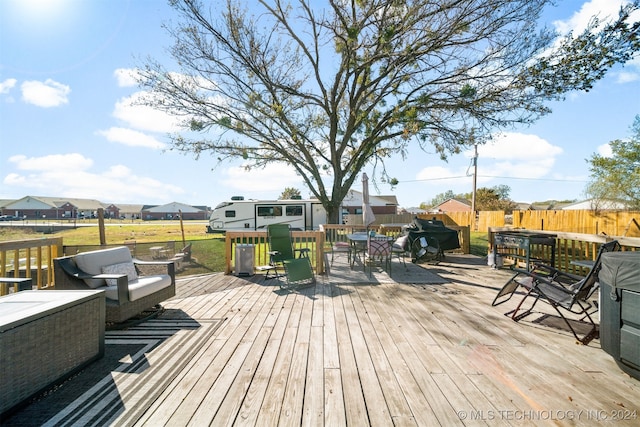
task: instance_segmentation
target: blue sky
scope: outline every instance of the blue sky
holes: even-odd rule
[[[261,199],[277,198],[285,187],[299,188],[305,196],[309,194],[296,174],[279,165],[245,173],[240,162],[217,164],[214,156],[203,155],[199,160],[168,150],[166,134],[177,129],[172,118],[151,110],[130,105],[140,94],[129,73],[148,56],[171,63],[167,51],[172,42],[161,25],[176,18],[165,0],[0,0],[0,199],[16,199],[27,195],[90,198],[106,202],[162,204],[175,201],[195,205],[214,205],[235,195]],[[640,57],[623,67],[617,67],[588,93],[571,93],[564,102],[550,104],[554,112],[530,127],[509,132],[490,145],[479,147],[478,186],[509,185],[513,200],[527,202],[555,199],[581,199],[588,176],[587,157],[606,148],[609,141],[627,137],[635,115],[640,114]],[[396,159],[388,164],[388,172],[401,182],[393,191],[382,183],[372,194],[395,194],[401,206],[412,208],[444,191],[471,192],[470,153],[462,153],[444,162],[436,155],[414,149],[409,160]],[[624,0],[567,1],[545,13],[545,21],[563,31],[582,27],[594,12],[605,16],[615,12]]]

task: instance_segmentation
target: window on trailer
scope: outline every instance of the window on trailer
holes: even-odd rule
[[[300,205],[293,205],[291,206],[286,206],[286,216],[302,216],[303,214],[303,207]]]
[[[257,215],[260,216],[265,217],[282,216],[282,207],[280,206],[258,206],[257,211]]]

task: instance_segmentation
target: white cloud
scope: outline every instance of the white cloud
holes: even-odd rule
[[[58,154],[39,157],[27,157],[23,155],[17,155],[9,158],[9,162],[14,163],[17,169],[21,170],[40,171],[45,171],[54,168],[69,171],[79,171],[89,169],[93,164],[93,160],[85,157],[77,153],[71,153],[69,154]]]
[[[21,86],[23,100],[28,103],[44,108],[55,107],[69,103],[68,96],[71,91],[70,87],[50,79],[45,80],[44,82],[38,81],[25,81]]]
[[[551,172],[557,156],[563,153],[562,149],[535,135],[518,133],[505,133],[496,137],[487,144],[478,147],[479,159],[479,175],[527,178],[540,178],[546,176]]]
[[[583,32],[587,27],[592,17],[596,16],[601,21],[607,22],[617,17],[620,7],[628,3],[628,0],[593,0],[583,4],[580,10],[576,12],[567,20],[558,20],[553,23],[556,29],[561,35],[565,35],[572,31],[575,33]]]
[[[7,79],[2,82],[0,82],[0,94],[4,94],[9,93],[10,90],[16,85],[17,81],[16,79],[10,78],[12,79]]]
[[[155,149],[163,149],[166,145],[155,138],[138,131],[130,129],[118,127],[112,127],[107,130],[102,130],[95,132],[98,134],[103,136],[111,142],[114,142],[134,147],[143,147]]]
[[[135,69],[131,69],[119,68],[114,71],[114,75],[116,78],[119,87],[135,87],[137,84],[137,78],[136,80],[137,70]]]
[[[498,177],[523,178],[538,178],[549,177],[556,160],[556,157],[563,153],[562,149],[535,135],[518,133],[504,133],[488,143],[478,146],[478,186],[491,186],[491,182]],[[470,191],[471,177],[474,168],[470,164],[462,168],[450,168],[439,166],[422,168],[416,176],[416,180],[423,181],[430,187],[436,186],[440,188],[450,189],[456,193]],[[463,154],[470,159],[473,155],[473,151],[468,151]],[[434,195],[443,191],[432,190]]]
[[[612,151],[611,147],[608,143],[598,146],[597,149],[598,154],[604,157],[612,157]]]
[[[184,190],[178,186],[149,177],[136,175],[132,170],[122,165],[114,165],[103,171],[93,171],[93,160],[76,153],[27,158],[27,156],[14,156],[9,159],[18,169],[26,173],[15,172],[8,174],[3,180],[3,184],[22,188],[24,193],[53,194],[65,197],[87,198],[125,203],[138,203],[142,201],[163,203],[177,199],[184,194]]]
[[[640,80],[640,73],[632,72],[620,72],[618,73],[617,74],[617,79],[616,81],[621,84],[634,82]]]
[[[634,58],[633,58],[625,64],[625,70],[617,73],[617,77],[616,81],[621,84],[630,83],[640,80],[640,54],[636,54]]]
[[[145,92],[136,92],[130,96],[120,99],[116,104],[114,109],[113,116],[136,129],[157,132],[175,132],[180,130],[180,123],[182,119],[179,117],[173,116],[145,105],[141,105],[149,94]]]
[[[550,143],[536,135],[519,133],[506,132],[497,136],[492,140],[486,144],[478,146],[478,152],[480,157],[486,157],[494,159],[504,159],[511,160],[515,159],[536,160],[554,157],[563,153],[563,151],[561,147],[551,145]]]

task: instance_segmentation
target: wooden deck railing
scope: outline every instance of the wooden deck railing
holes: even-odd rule
[[[366,227],[359,225],[352,226],[335,224],[325,224],[320,227],[325,231],[325,240],[329,242],[342,241],[346,241],[346,235],[358,231],[362,231],[366,230]],[[461,246],[459,251],[466,254],[470,253],[470,227],[464,226],[446,225],[447,228],[458,231],[458,238]],[[379,226],[371,226],[368,228],[386,236],[398,237],[403,231],[401,225],[393,225],[383,224]]]
[[[266,231],[227,231],[225,241],[225,274],[230,274],[234,269],[236,257],[236,246],[239,244],[246,244],[253,245],[255,266],[269,265],[269,245]],[[313,266],[317,274],[324,274],[324,233],[317,231],[292,231],[291,234],[295,248],[301,249],[305,248],[310,250],[310,258]]]
[[[35,239],[0,242],[0,277],[5,277],[18,278],[23,277],[32,278],[34,284],[39,289],[46,289],[54,286],[53,263],[53,259],[62,254],[63,238],[44,238],[42,239]],[[0,295],[6,295],[9,291],[9,287],[7,283],[0,287]]]
[[[575,274],[583,275],[587,273],[583,267],[579,267],[573,264],[572,261],[589,260],[595,260],[599,248],[601,244],[616,240],[621,244],[623,251],[633,251],[640,250],[640,238],[634,237],[626,237],[549,231],[516,229],[508,227],[489,227],[488,232],[489,252],[493,250],[494,236],[497,233],[507,231],[525,231],[539,234],[555,236],[555,263],[554,267],[563,271]],[[550,247],[542,245],[533,245],[531,249],[531,256],[536,258],[545,259],[550,259]],[[515,262],[517,260],[512,257],[511,261]]]
[[[323,224],[319,231],[292,231],[292,237],[296,248],[310,248],[310,255],[313,266],[317,274],[323,274],[325,270],[324,263],[324,258],[325,249],[330,248],[330,242],[347,241],[347,235],[354,232],[367,230],[366,226],[358,225]],[[249,244],[254,246],[254,266],[269,265],[269,247],[266,231],[227,231],[225,245],[225,274],[230,274],[234,271],[236,256],[236,245],[241,244]],[[469,227],[447,226],[458,231],[461,249],[465,253],[469,253],[470,232]],[[402,232],[401,226],[375,226],[368,228],[384,235],[396,237]]]

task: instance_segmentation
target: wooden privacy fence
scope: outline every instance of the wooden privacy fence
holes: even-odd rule
[[[31,278],[38,289],[43,289],[52,287],[54,283],[53,276],[53,259],[62,254],[63,238],[44,238],[42,239],[33,239],[25,240],[0,242],[0,277],[21,278]],[[9,291],[9,286],[0,286],[0,295],[6,295]]]
[[[545,211],[513,211],[513,226],[521,228],[555,231],[560,231],[590,234],[604,234],[612,236],[640,237],[640,211],[604,211],[582,210],[547,210]]]
[[[600,234],[613,236],[634,237],[640,237],[640,211],[605,211],[583,210],[531,210],[521,211],[515,210],[512,215],[512,224],[513,228],[581,233],[586,234]],[[446,226],[456,225],[461,226],[469,226],[472,231],[483,232],[491,227],[504,227],[507,223],[507,217],[504,211],[480,211],[475,219],[470,212],[453,212],[434,214],[422,214],[416,215],[422,219],[436,219],[444,222]]]

